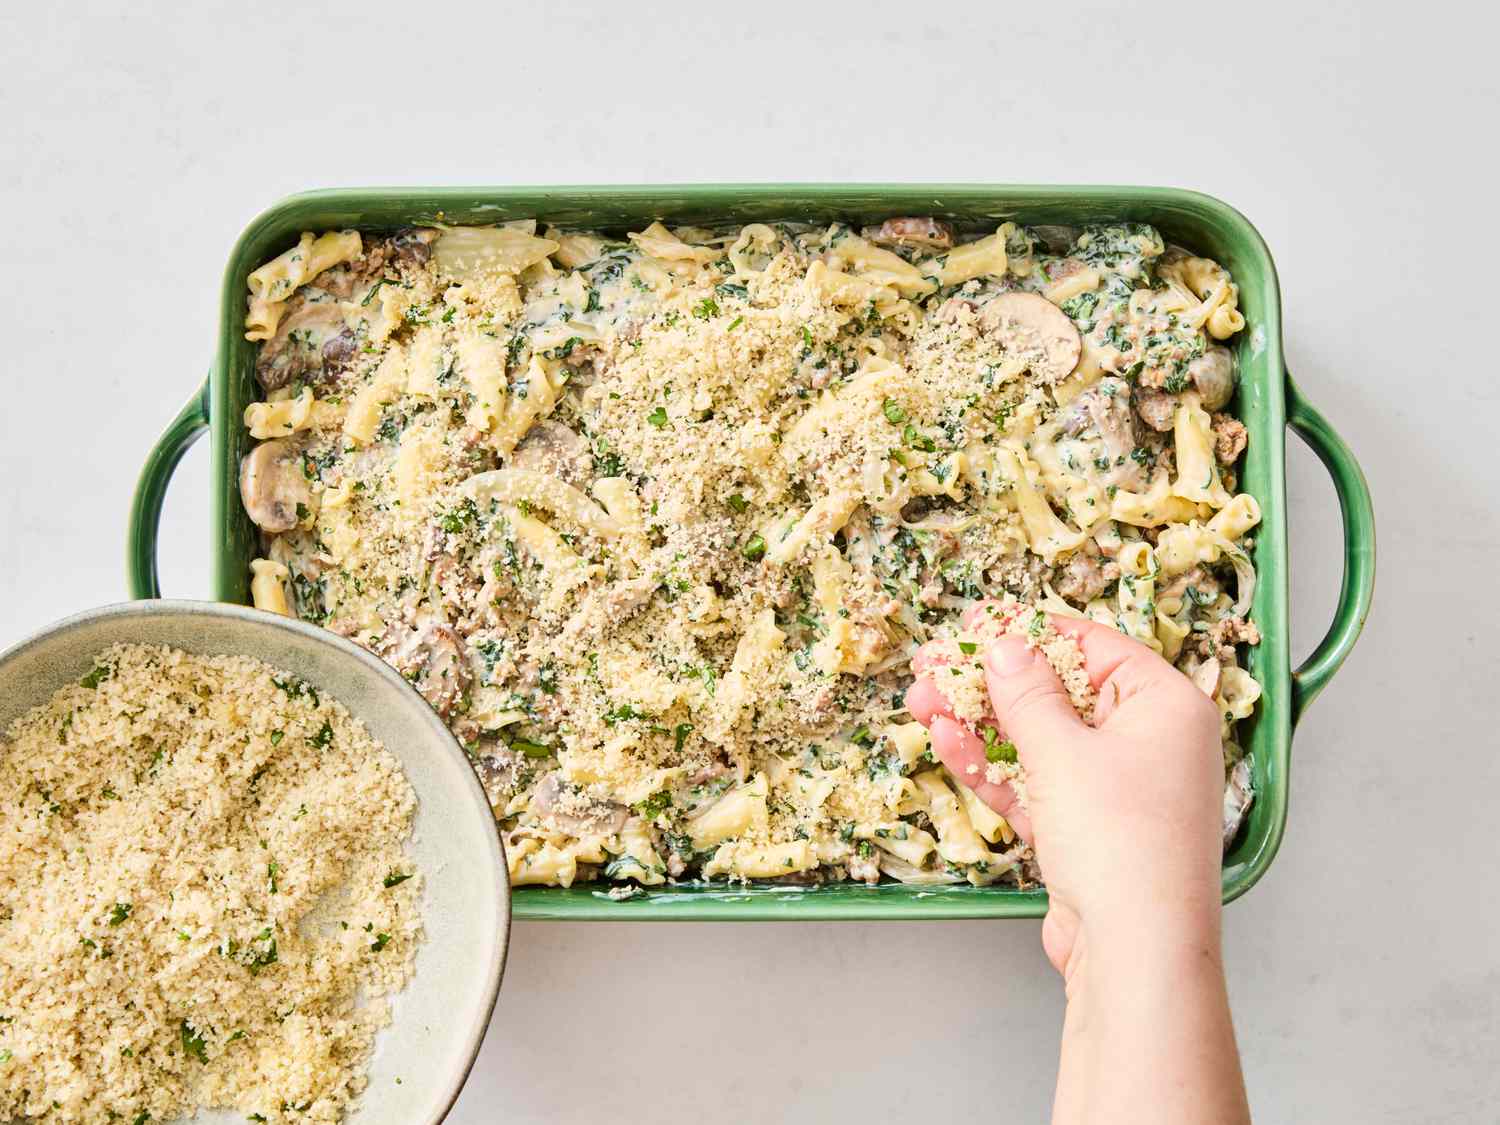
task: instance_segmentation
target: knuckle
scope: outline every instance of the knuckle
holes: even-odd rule
[[[1057,687],[1043,680],[1034,680],[1020,686],[1006,701],[1004,718],[1024,720],[1025,717],[1047,709],[1054,703],[1058,693]]]

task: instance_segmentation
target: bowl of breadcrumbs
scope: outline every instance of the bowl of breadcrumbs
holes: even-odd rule
[[[0,655],[0,1121],[163,1123],[195,1115],[202,1121],[412,1123],[441,1121],[463,1086],[491,1016],[503,969],[509,922],[509,886],[494,815],[462,749],[421,696],[380,660],[327,631],[243,607],[159,600],[109,607],[63,621]]]

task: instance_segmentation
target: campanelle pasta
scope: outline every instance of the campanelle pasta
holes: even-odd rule
[[[1234,725],[1251,715],[1260,689],[1238,663],[1237,646],[1259,639],[1249,621],[1256,501],[1234,491],[1244,428],[1224,411],[1233,390],[1233,357],[1218,343],[1243,327],[1235,284],[1217,264],[1167,246],[1157,231],[1134,223],[1087,227],[1058,244],[1010,222],[961,238],[941,219],[899,218],[866,229],[786,223],[715,229],[653,225],[618,237],[521,221],[483,227],[311,235],[250,276],[246,336],[261,342],[256,371],[267,395],[244,415],[258,446],[241,477],[246,508],[265,533],[250,585],[256,605],[324,624],[380,655],[410,679],[466,745],[507,835],[512,878],[519,885],[611,880],[622,895],[688,878],[1034,884],[1035,859],[1007,822],[934,761],[925,729],[903,710],[911,655],[924,641],[955,636],[959,615],[977,599],[1000,596],[1105,622],[1163,653],[1214,697],[1224,718],[1226,778],[1241,758]]]

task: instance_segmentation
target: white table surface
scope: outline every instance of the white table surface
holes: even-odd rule
[[[126,502],[149,444],[203,376],[213,347],[219,274],[237,232],[270,201],[303,188],[334,185],[743,180],[911,180],[1159,183],[1204,189],[1240,207],[1266,236],[1282,273],[1290,367],[1360,456],[1377,500],[1380,588],[1362,643],[1296,734],[1291,820],[1279,858],[1261,884],[1226,913],[1228,975],[1253,1105],[1264,1122],[1471,1122],[1500,1115],[1500,905],[1495,871],[1500,758],[1495,731],[1495,563],[1500,558],[1494,236],[1497,17],[1491,4],[969,4],[975,13],[947,23],[943,5],[773,3],[636,5],[572,4],[308,4],[15,4],[0,17],[0,338],[4,347],[0,432],[0,645],[75,610],[122,598]],[[1063,999],[1031,923],[656,925],[518,923],[497,1015],[453,1122],[1043,1120],[1050,1101]],[[1340,562],[1335,496],[1315,458],[1288,442],[1294,650],[1308,652],[1333,612]],[[162,526],[164,588],[175,596],[208,593],[207,443],[185,459]]]

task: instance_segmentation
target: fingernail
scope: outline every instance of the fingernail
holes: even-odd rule
[[[989,647],[986,654],[986,663],[990,671],[1000,675],[1011,675],[1023,671],[1032,664],[1034,657],[1033,651],[1024,641],[1016,637],[1006,636],[1001,638]]]

